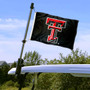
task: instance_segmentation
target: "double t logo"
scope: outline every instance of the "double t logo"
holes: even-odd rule
[[[57,44],[58,41],[57,32],[61,32],[63,27],[64,29],[66,25],[66,21],[54,19],[55,18],[49,18],[49,16],[46,20],[46,24],[48,24],[48,29],[51,30],[51,34],[49,35],[48,36],[47,41],[52,43]]]

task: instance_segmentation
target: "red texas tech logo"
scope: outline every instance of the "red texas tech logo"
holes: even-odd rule
[[[63,27],[64,29],[66,25],[66,21],[56,19],[47,17],[46,22],[47,25],[48,23],[48,29],[51,30],[51,34],[49,36],[48,34],[47,42],[51,42],[52,43],[57,44],[58,42],[57,32],[61,32]]]

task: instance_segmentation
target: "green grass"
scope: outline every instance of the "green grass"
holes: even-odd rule
[[[18,90],[18,88],[14,86],[7,86],[5,82],[1,87],[0,85],[0,90]],[[22,90],[31,90],[31,87],[29,87],[33,85],[30,85],[30,86],[22,88]]]
[[[14,87],[10,87],[2,86],[1,85],[0,90],[18,90],[18,88]]]
[[[17,82],[15,83],[11,80],[4,83],[4,84],[0,86],[0,90],[18,90],[18,83]],[[26,87],[22,88],[22,90],[31,90],[32,84],[31,82],[30,85]]]
[[[0,89],[1,90],[18,90],[18,88],[16,87],[6,87],[2,86]],[[30,90],[30,87],[24,87],[26,88],[22,88],[22,90]]]

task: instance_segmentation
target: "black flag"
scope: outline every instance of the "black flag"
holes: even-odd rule
[[[36,12],[35,14],[35,18],[33,27],[31,35],[31,38],[29,39],[34,40],[48,44],[51,44],[60,46],[68,48],[73,49],[74,42],[77,31],[78,20],[74,20],[60,17],[47,14],[39,12]]]

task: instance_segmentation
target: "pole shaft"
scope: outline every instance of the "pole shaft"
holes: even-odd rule
[[[34,7],[33,8],[33,3],[31,3],[31,8],[30,6],[31,9],[29,15],[28,22],[26,28],[25,35],[24,36],[24,40],[21,42],[23,42],[21,50],[20,57],[18,60],[16,71],[17,76],[19,76],[21,72],[22,63],[23,63],[22,57],[25,44],[27,35],[30,22],[32,11],[32,10]]]
[[[32,11],[33,7],[34,9],[33,5],[35,4],[31,3],[31,7],[29,8],[31,8],[29,16],[28,21],[26,28],[25,35],[24,36],[24,40],[21,42],[23,42],[21,50],[20,57],[18,60],[17,66],[16,69],[16,73],[18,80],[18,82],[20,86],[19,85],[19,90],[21,90],[22,86],[23,86],[24,78],[23,79],[21,73],[20,75],[21,71],[21,67],[23,66],[23,61],[22,57],[25,44],[27,35],[30,22]],[[25,75],[25,77],[26,77],[26,76]]]
[[[25,42],[26,40],[27,35],[30,22],[32,11],[32,10],[31,8],[28,21],[25,34],[24,39]],[[22,58],[24,48],[25,44],[26,43],[23,43],[21,51],[20,58]]]

